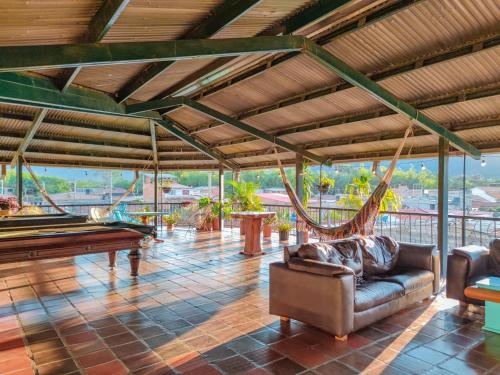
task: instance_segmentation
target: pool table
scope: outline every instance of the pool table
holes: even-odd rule
[[[113,227],[97,224],[89,225],[85,224],[80,226],[76,225],[66,225],[36,228],[17,228],[0,232],[0,263],[6,263],[64,257],[106,252],[109,256],[109,268],[114,268],[116,264],[116,252],[122,250],[129,250],[128,258],[129,258],[132,276],[137,276],[141,256],[140,247],[145,234],[134,229],[119,227]]]
[[[80,215],[66,214],[42,214],[38,215],[11,215],[0,218],[0,228],[10,228],[30,226],[45,225],[70,224],[79,224],[86,223],[87,219],[87,216]]]

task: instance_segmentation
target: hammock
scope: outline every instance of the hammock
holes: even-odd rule
[[[315,222],[306,211],[289,182],[279,157],[277,157],[277,162],[284,185],[293,207],[297,214],[304,223],[322,236],[333,239],[349,237],[356,234],[363,236],[372,234],[375,226],[376,220],[380,210],[381,203],[387,191],[399,158],[406,140],[411,132],[412,126],[411,121],[393,158],[389,167],[376,188],[362,207],[351,220],[337,227],[327,227]],[[277,154],[276,146],[273,151]]]
[[[68,213],[59,206],[53,201],[36,176],[28,163],[23,155],[22,157],[26,168],[43,197],[54,209],[61,213]],[[106,210],[109,214],[118,204],[132,192],[134,191],[137,183],[140,177],[139,173],[136,169],[135,173],[135,177],[130,186],[125,193],[124,193],[111,204]]]

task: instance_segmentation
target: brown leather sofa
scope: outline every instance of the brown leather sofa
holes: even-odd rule
[[[405,243],[392,242],[400,249],[390,271],[370,277],[360,284],[356,282],[359,275],[357,258],[361,255],[335,257],[321,260],[304,258],[304,247],[312,244],[284,247],[284,262],[275,262],[270,265],[270,313],[286,319],[292,318],[309,324],[332,334],[338,339],[343,340],[351,333],[395,313],[416,302],[428,298],[439,290],[439,258],[434,245],[420,245]],[[350,241],[356,241],[356,239],[341,240],[344,246]],[[366,254],[363,253],[363,264],[366,269]]]
[[[478,281],[489,276],[495,276],[500,277],[500,239],[495,239],[490,242],[489,249],[482,246],[472,245],[456,248],[449,254],[447,263],[446,292],[447,297],[459,300],[463,304],[467,304],[484,305],[484,301],[475,300],[469,298],[464,295],[465,288],[473,285]]]

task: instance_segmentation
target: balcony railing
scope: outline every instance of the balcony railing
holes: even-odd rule
[[[379,216],[376,223],[376,233],[390,236],[400,241],[419,243],[437,243],[437,213],[421,213],[402,210],[397,212],[382,212]],[[448,230],[448,241],[450,249],[463,245],[474,244],[487,246],[492,239],[500,237],[500,218],[476,215],[457,215],[451,214],[447,217],[449,221]],[[321,224],[335,226],[347,221],[355,214],[356,210],[324,207],[321,211]],[[65,210],[74,214],[89,215],[91,207],[107,208],[110,204],[68,204],[60,206]],[[274,211],[281,217],[285,216],[294,219],[294,213],[291,205],[264,205],[265,211]],[[177,210],[183,210],[181,203],[159,203],[159,211],[171,213]],[[153,203],[127,203],[127,211],[143,211],[146,207],[153,212]],[[319,223],[320,207],[308,207],[309,214]],[[226,226],[233,227],[238,227],[237,221],[226,218]],[[41,206],[48,212],[54,212],[50,206]],[[159,226],[164,225],[159,219]]]

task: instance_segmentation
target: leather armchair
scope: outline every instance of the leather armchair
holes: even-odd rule
[[[447,268],[447,275],[446,294],[448,298],[456,299],[466,304],[484,305],[484,301],[473,300],[464,295],[465,288],[474,284],[481,279],[490,276],[490,250],[486,247],[474,245],[470,245],[454,249],[448,257]],[[495,243],[493,240],[491,247]]]

